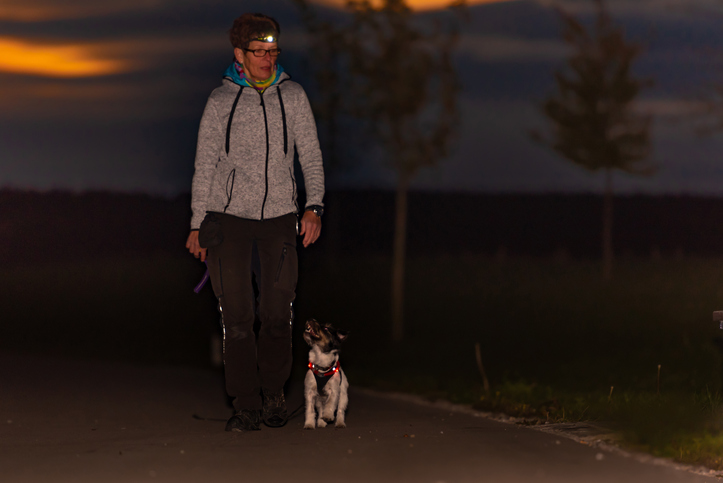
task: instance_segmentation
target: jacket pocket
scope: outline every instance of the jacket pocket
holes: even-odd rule
[[[299,212],[299,208],[297,200],[296,185],[295,179],[293,175],[293,171],[291,167],[289,167],[289,172],[292,188],[292,202],[295,208],[297,214]]]
[[[226,190],[227,202],[224,208],[224,214],[231,203],[235,181],[235,174],[236,170],[234,167],[230,172],[227,178],[226,183]]]

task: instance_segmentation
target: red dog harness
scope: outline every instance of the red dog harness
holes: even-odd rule
[[[337,359],[337,362],[333,365],[327,369],[321,369],[313,363],[314,362],[309,361],[308,366],[309,370],[313,372],[317,385],[317,390],[321,391],[333,375],[337,373],[340,369],[340,363]]]
[[[322,377],[329,377],[334,375],[340,368],[340,363],[337,359],[337,362],[328,369],[326,370],[321,369],[312,362],[310,360],[308,364],[309,369],[313,372],[315,376]]]

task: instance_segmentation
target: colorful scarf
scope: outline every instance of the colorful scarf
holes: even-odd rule
[[[243,65],[236,61],[234,61],[234,67],[241,81],[250,87],[253,87],[261,93],[263,93],[266,88],[274,84],[278,79],[283,69],[280,69],[275,63],[273,73],[268,79],[257,82],[247,77],[243,69]]]

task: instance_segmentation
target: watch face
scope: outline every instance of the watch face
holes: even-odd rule
[[[315,206],[310,206],[306,208],[306,211],[309,211],[313,212],[316,216],[320,217],[324,214],[324,210],[323,207],[314,205]]]

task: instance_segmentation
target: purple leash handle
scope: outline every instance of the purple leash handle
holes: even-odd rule
[[[206,270],[202,278],[195,288],[194,287],[194,291],[197,295],[199,293],[209,279],[209,271],[207,267],[206,269]],[[207,266],[207,262],[204,261],[204,262]]]

